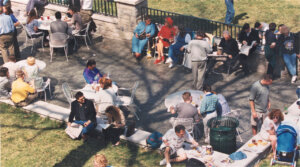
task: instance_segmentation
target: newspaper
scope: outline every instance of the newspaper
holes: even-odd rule
[[[78,124],[73,122],[70,127],[69,125],[65,130],[66,133],[73,139],[75,139],[79,137],[82,131],[83,127],[82,125]]]
[[[249,55],[249,52],[250,50],[256,42],[257,41],[252,41],[252,42],[250,46],[246,45],[243,45],[240,49],[240,50],[239,54],[243,54],[247,56]]]

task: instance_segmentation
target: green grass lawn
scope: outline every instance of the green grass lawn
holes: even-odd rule
[[[65,134],[64,129],[65,127],[62,123],[51,120],[48,118],[43,118],[34,113],[29,113],[17,108],[1,103],[0,104],[1,141],[1,166],[5,167],[16,166],[28,167],[55,166],[93,166],[94,155],[98,153],[103,154],[107,157],[109,164],[117,167],[122,166],[150,166],[148,167],[157,166],[159,162],[163,157],[155,151],[147,151],[129,142],[123,141],[120,146],[116,147],[111,146],[111,144],[105,145],[103,139],[91,138],[86,142],[81,141],[83,140],[72,140]],[[178,164],[175,166],[181,166],[184,164]]]
[[[256,21],[264,22],[269,23],[274,22],[278,24],[285,24],[291,27],[291,31],[296,32],[300,31],[300,0],[234,0],[235,14],[235,18],[234,23],[237,24],[242,25],[246,22],[253,26]],[[163,10],[171,12],[175,12],[180,14],[191,15],[198,17],[224,22],[226,13],[226,6],[224,0],[148,0],[148,7]]]
[[[269,167],[270,166],[270,162],[272,157],[272,154],[269,154],[265,159],[261,160],[261,162],[257,165],[255,166],[258,167]],[[287,166],[289,165],[284,165],[276,164],[271,167],[282,167]],[[300,159],[299,161],[298,159],[296,167],[297,166],[299,166],[300,164]]]

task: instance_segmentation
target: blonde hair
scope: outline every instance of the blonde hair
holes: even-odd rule
[[[35,64],[35,58],[31,56],[30,55],[27,59],[27,64],[31,66]]]
[[[107,159],[106,158],[103,154],[97,154],[96,156],[95,154],[94,167],[106,167],[108,163]]]

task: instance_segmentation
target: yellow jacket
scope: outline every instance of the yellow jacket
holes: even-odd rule
[[[12,93],[11,98],[14,103],[18,103],[26,99],[28,95],[28,93],[34,93],[35,91],[35,89],[31,87],[28,83],[25,82],[20,78],[16,80],[12,83]]]

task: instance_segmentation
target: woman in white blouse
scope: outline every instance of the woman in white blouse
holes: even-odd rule
[[[106,108],[109,106],[114,105],[116,104],[117,98],[116,93],[112,87],[112,83],[111,79],[105,78],[107,77],[102,77],[99,82],[100,84],[100,88],[98,92],[97,93],[97,97],[95,101],[97,105],[97,112],[100,113],[104,113]]]

